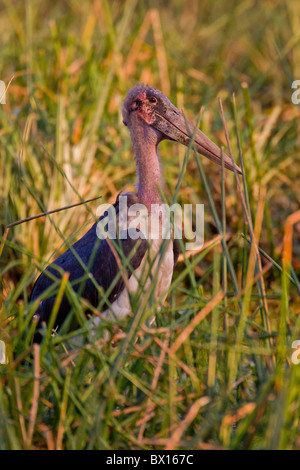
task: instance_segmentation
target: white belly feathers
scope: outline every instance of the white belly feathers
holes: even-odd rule
[[[111,307],[103,312],[102,316],[113,319],[116,318],[121,319],[131,313],[130,299],[128,293],[132,294],[138,291],[146,293],[149,288],[155,288],[153,298],[156,300],[160,299],[160,304],[164,303],[172,278],[174,266],[174,261],[173,242],[172,237],[164,239],[164,234],[168,233],[166,225],[169,220],[169,216],[165,217],[166,215],[162,206],[157,206],[157,213],[152,210],[151,215],[151,220],[155,220],[151,228],[150,216],[149,219],[148,235],[145,237],[148,239],[149,247],[140,265],[130,277],[125,287],[117,299],[112,303]],[[134,219],[129,216],[129,224]],[[153,281],[156,285],[153,287]]]
[[[172,279],[174,264],[173,244],[171,240],[166,240],[161,261],[160,259],[159,251],[162,241],[163,240],[150,240],[150,249],[146,254],[140,266],[130,278],[127,285],[116,300],[112,304],[111,308],[106,310],[102,314],[112,319],[115,317],[121,319],[128,315],[131,311],[130,301],[128,293],[135,293],[139,288],[139,283],[141,291],[143,286],[146,292],[150,287],[153,281],[156,281],[154,298],[157,300],[161,298],[161,303],[163,303],[166,297]],[[155,260],[150,275],[150,266],[155,258]]]

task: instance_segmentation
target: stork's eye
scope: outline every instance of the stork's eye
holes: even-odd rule
[[[153,104],[156,104],[157,102],[157,98],[153,96],[150,96],[148,99],[149,102]]]

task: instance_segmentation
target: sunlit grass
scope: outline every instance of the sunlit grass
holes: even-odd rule
[[[300,247],[299,242],[299,110],[291,101],[291,81],[300,78],[297,18],[300,12],[296,2],[268,1],[268,7],[250,2],[168,2],[168,8],[161,2],[151,2],[151,10],[144,1],[84,2],[74,0],[62,5],[29,1],[16,4],[5,0],[0,17],[1,36],[0,79],[9,85],[5,105],[0,105],[1,231],[1,296],[0,339],[7,344],[8,364],[0,366],[0,448],[127,449],[176,448],[299,449],[299,407],[300,365],[292,364],[292,341],[300,339],[299,300]],[[132,299],[132,317],[114,323],[104,320],[91,335],[91,320],[84,322],[85,301],[73,292],[67,275],[58,286],[57,309],[61,293],[67,292],[79,328],[73,331],[65,327],[52,337],[49,329],[40,348],[31,346],[35,325],[30,320],[37,306],[28,300],[35,278],[46,265],[86,232],[94,221],[98,202],[90,203],[5,229],[11,222],[102,195],[101,202],[114,202],[120,190],[134,190],[135,167],[128,130],[122,125],[121,106],[128,89],[140,80],[160,88],[190,119],[200,117],[200,127],[229,154],[226,131],[235,161],[244,169],[239,189],[234,175],[174,143],[164,143],[159,147],[165,180],[164,196],[169,203],[205,203],[205,246],[197,254],[181,253],[167,300],[160,310],[152,297],[153,285],[140,302],[143,285]],[[218,96],[224,109],[224,122],[219,107]],[[148,324],[154,314],[156,322]]]

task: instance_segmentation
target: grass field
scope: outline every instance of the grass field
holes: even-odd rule
[[[105,0],[48,2],[4,0],[0,7],[0,78],[7,85],[6,104],[0,105],[0,237],[1,294],[0,339],[6,344],[7,364],[0,365],[0,449],[300,449],[300,366],[293,342],[300,339],[300,184],[300,144],[299,105],[292,104],[292,82],[300,78],[300,3],[295,0],[241,1],[109,1]],[[53,336],[46,334],[41,346],[32,347],[33,325],[29,322],[37,306],[28,300],[35,279],[45,266],[91,227],[99,200],[5,229],[11,222],[99,196],[101,202],[113,202],[121,189],[133,190],[136,177],[130,138],[121,116],[122,102],[128,90],[138,82],[150,83],[167,95],[191,119],[200,119],[200,128],[228,152],[227,131],[234,160],[245,169],[238,185],[235,176],[176,143],[164,142],[159,147],[164,172],[166,201],[171,202],[177,187],[179,203],[205,204],[205,247],[192,255],[182,252],[167,299],[160,312],[150,294],[146,304],[133,296],[131,317],[113,324],[104,321],[91,341],[83,317],[85,301],[73,294],[66,276],[59,287],[58,300],[65,290],[69,293],[81,328],[75,332],[64,330]],[[155,313],[157,321],[149,327],[146,320]],[[83,345],[74,348],[74,335]]]

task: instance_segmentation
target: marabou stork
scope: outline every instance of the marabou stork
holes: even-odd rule
[[[162,239],[161,234],[155,239],[147,240],[147,236],[141,236],[139,241],[128,236],[121,240],[121,248],[125,257],[130,257],[131,269],[127,269],[127,283],[122,275],[117,279],[120,268],[116,253],[109,239],[104,238],[100,242],[96,232],[97,224],[96,222],[85,235],[47,267],[37,280],[32,291],[31,300],[39,299],[43,293],[55,283],[59,286],[59,280],[64,272],[69,272],[69,280],[74,291],[78,293],[97,309],[101,295],[91,278],[108,294],[102,313],[107,316],[113,314],[120,319],[132,312],[128,292],[135,292],[138,287],[138,279],[142,274],[146,262],[158,253]],[[150,215],[152,208],[162,204],[160,189],[161,183],[161,173],[157,149],[159,143],[165,139],[179,142],[186,146],[190,144],[190,136],[194,131],[194,125],[158,90],[151,86],[137,85],[129,91],[124,101],[123,110],[123,122],[129,129],[135,155],[138,179],[137,184],[137,193],[129,192],[119,194],[114,206],[118,219],[120,196],[126,194],[128,211],[133,204],[140,203],[147,207]],[[155,291],[155,298],[163,298],[168,291],[179,252],[177,240],[171,239],[163,254],[163,260],[160,260]],[[194,144],[198,152],[216,163],[221,164],[221,151],[201,130],[196,130],[194,137]],[[35,317],[38,323],[35,341],[41,341],[40,328],[43,322],[48,323],[56,297],[56,293],[40,301]],[[58,329],[72,310],[68,298],[64,294],[53,326]],[[223,152],[224,164],[227,169],[233,170],[232,160]],[[90,275],[82,282],[86,272],[84,265],[88,267]],[[237,171],[241,173],[239,167],[234,164]],[[159,265],[154,263],[153,269]]]

